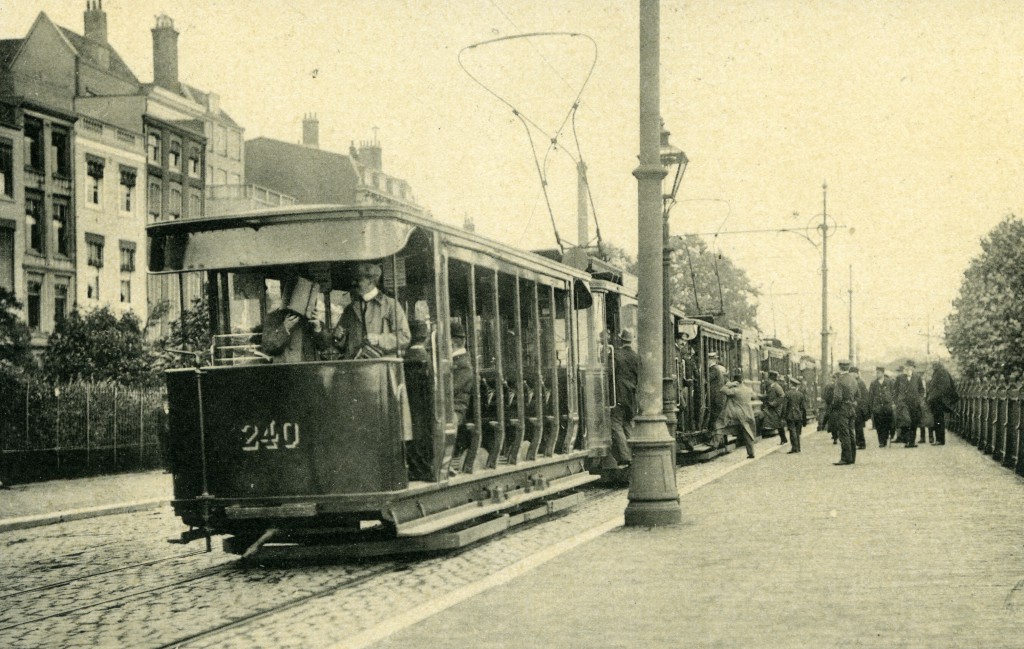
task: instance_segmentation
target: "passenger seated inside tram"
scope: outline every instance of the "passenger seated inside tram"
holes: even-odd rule
[[[330,336],[320,321],[314,316],[320,289],[318,284],[300,276],[287,279],[282,284],[282,305],[268,314],[263,324],[260,351],[271,358],[272,362],[284,363],[314,361],[318,360],[318,352],[330,348]]]
[[[370,358],[396,355],[410,343],[410,330],[404,310],[394,298],[383,293],[378,287],[382,272],[381,267],[373,263],[359,263],[356,269],[356,285],[351,303],[346,306],[332,334],[334,343],[340,352],[343,359]]]

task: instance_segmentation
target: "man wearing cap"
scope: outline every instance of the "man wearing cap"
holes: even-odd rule
[[[726,403],[715,425],[717,430],[722,431],[729,427],[736,427],[738,439],[742,441],[746,447],[748,458],[753,459],[755,455],[754,444],[754,437],[756,423],[752,404],[754,396],[753,392],[743,381],[742,371],[737,370],[733,373],[732,378],[721,390],[726,397]],[[725,432],[720,433],[724,438]]]
[[[800,439],[802,429],[806,421],[806,397],[801,388],[801,383],[798,379],[791,377],[785,396],[785,418],[790,431],[791,453],[797,453],[801,452]]]
[[[856,412],[854,420],[855,440],[857,448],[862,450],[866,448],[866,441],[864,433],[865,423],[870,417],[870,412],[868,409],[868,391],[867,386],[859,374],[859,369],[855,366],[851,366],[849,371],[856,381],[858,390]]]
[[[855,378],[849,371],[852,364],[848,361],[838,361],[839,370],[834,389],[832,400],[832,417],[839,443],[841,447],[841,459],[834,464],[841,466],[854,464],[856,459],[856,447],[854,437],[854,420],[856,415],[858,386]]]
[[[720,391],[725,385],[728,379],[727,369],[719,361],[719,353],[711,350],[708,354],[708,392],[709,396],[708,405],[708,430],[714,430],[726,402],[726,395]]]
[[[467,419],[475,415],[469,412],[473,395],[473,371],[470,357],[466,348],[466,332],[460,320],[452,320],[450,326],[453,396],[453,402],[457,433],[455,448],[448,475],[454,475],[463,470],[464,455],[469,446],[471,431],[466,425]]]
[[[364,357],[394,356],[409,344],[410,334],[408,322],[404,311],[394,298],[380,291],[377,284],[381,276],[381,266],[371,263],[359,263],[356,268],[356,288],[353,292],[353,300],[345,308],[333,333],[334,342],[345,360]]]
[[[872,382],[868,391],[868,409],[877,435],[880,448],[887,446],[893,431],[893,380],[885,374],[884,366],[877,366],[876,371],[876,377]]]
[[[785,404],[785,391],[778,381],[778,371],[769,371],[767,385],[762,406],[762,436],[767,437],[772,435],[774,430],[778,430],[781,444],[786,444],[784,408]]]
[[[623,328],[619,335],[620,346],[614,352],[614,381],[616,402],[611,412],[612,452],[619,464],[629,464],[631,460],[631,451],[627,441],[631,434],[633,418],[637,408],[636,393],[640,367],[640,356],[632,349],[633,333],[629,328]]]
[[[896,378],[894,385],[894,411],[896,424],[900,429],[901,436],[907,448],[916,448],[916,430],[921,420],[921,407],[924,391],[923,382],[920,375],[915,371],[916,363],[912,360],[908,360],[904,367],[901,375]]]

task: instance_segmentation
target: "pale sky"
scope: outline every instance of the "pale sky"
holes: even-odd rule
[[[1024,17],[1017,2],[958,0],[897,2],[666,0],[662,3],[662,113],[673,140],[691,159],[671,221],[673,233],[803,227],[822,214],[822,181],[828,182],[828,214],[844,227],[829,241],[830,311],[836,357],[847,356],[847,294],[852,264],[855,336],[863,359],[884,356],[890,349],[915,348],[923,355],[929,329],[935,354],[944,320],[969,260],[980,252],[979,240],[1008,212],[1021,213]],[[458,223],[471,214],[480,233],[526,248],[555,246],[527,135],[509,109],[474,83],[459,67],[458,51],[479,41],[525,32],[580,32],[596,41],[597,60],[575,122],[604,239],[635,251],[638,135],[638,19],[636,3],[533,0],[374,2],[347,0],[104,0],[111,43],[143,82],[152,80],[151,29],[158,13],[171,15],[179,32],[180,79],[221,96],[222,107],[253,136],[299,141],[303,113],[319,115],[322,148],[345,152],[350,141],[369,139],[378,126],[386,171],[409,180],[419,201],[442,220]],[[808,242],[792,234],[722,235],[708,241],[743,268],[761,289],[760,328],[816,356],[820,345],[820,255]],[[549,133],[560,125],[589,67],[590,44],[581,38],[537,37],[468,51],[466,65]],[[40,9],[57,23],[81,34],[85,0],[0,0],[0,38],[23,38]],[[569,157],[557,152],[549,160],[549,189],[559,232],[567,242],[576,242],[574,167]],[[571,123],[559,141],[575,152]],[[533,134],[542,162],[547,140]]]

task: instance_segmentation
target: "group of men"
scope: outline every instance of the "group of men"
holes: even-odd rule
[[[869,388],[859,376],[859,370],[848,361],[839,361],[839,370],[823,391],[823,407],[818,430],[826,429],[832,434],[833,442],[841,446],[841,455],[837,467],[855,464],[857,450],[866,448],[864,428],[867,421],[872,421],[881,448],[895,442],[903,442],[907,448],[915,448],[920,443],[945,444],[945,417],[955,408],[957,397],[955,385],[948,371],[937,361],[933,363],[931,375],[927,382],[917,370],[914,360],[909,360],[899,367],[895,379],[888,376],[884,366],[876,367],[876,376]],[[917,434],[920,429],[921,437],[918,442]]]

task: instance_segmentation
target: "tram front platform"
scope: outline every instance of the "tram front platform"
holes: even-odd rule
[[[723,465],[717,478],[685,488],[688,466],[679,470],[683,524],[659,528],[627,528],[613,523],[588,540],[466,595],[356,644],[384,648],[413,647],[556,647],[560,648],[635,647],[885,647],[1024,647],[1024,481],[950,431],[945,446],[878,447],[873,431],[867,430],[869,444],[852,466],[835,466],[840,451],[827,434],[806,428],[800,454],[792,454],[774,438],[759,440],[756,460],[747,460],[741,449],[711,463]]]

